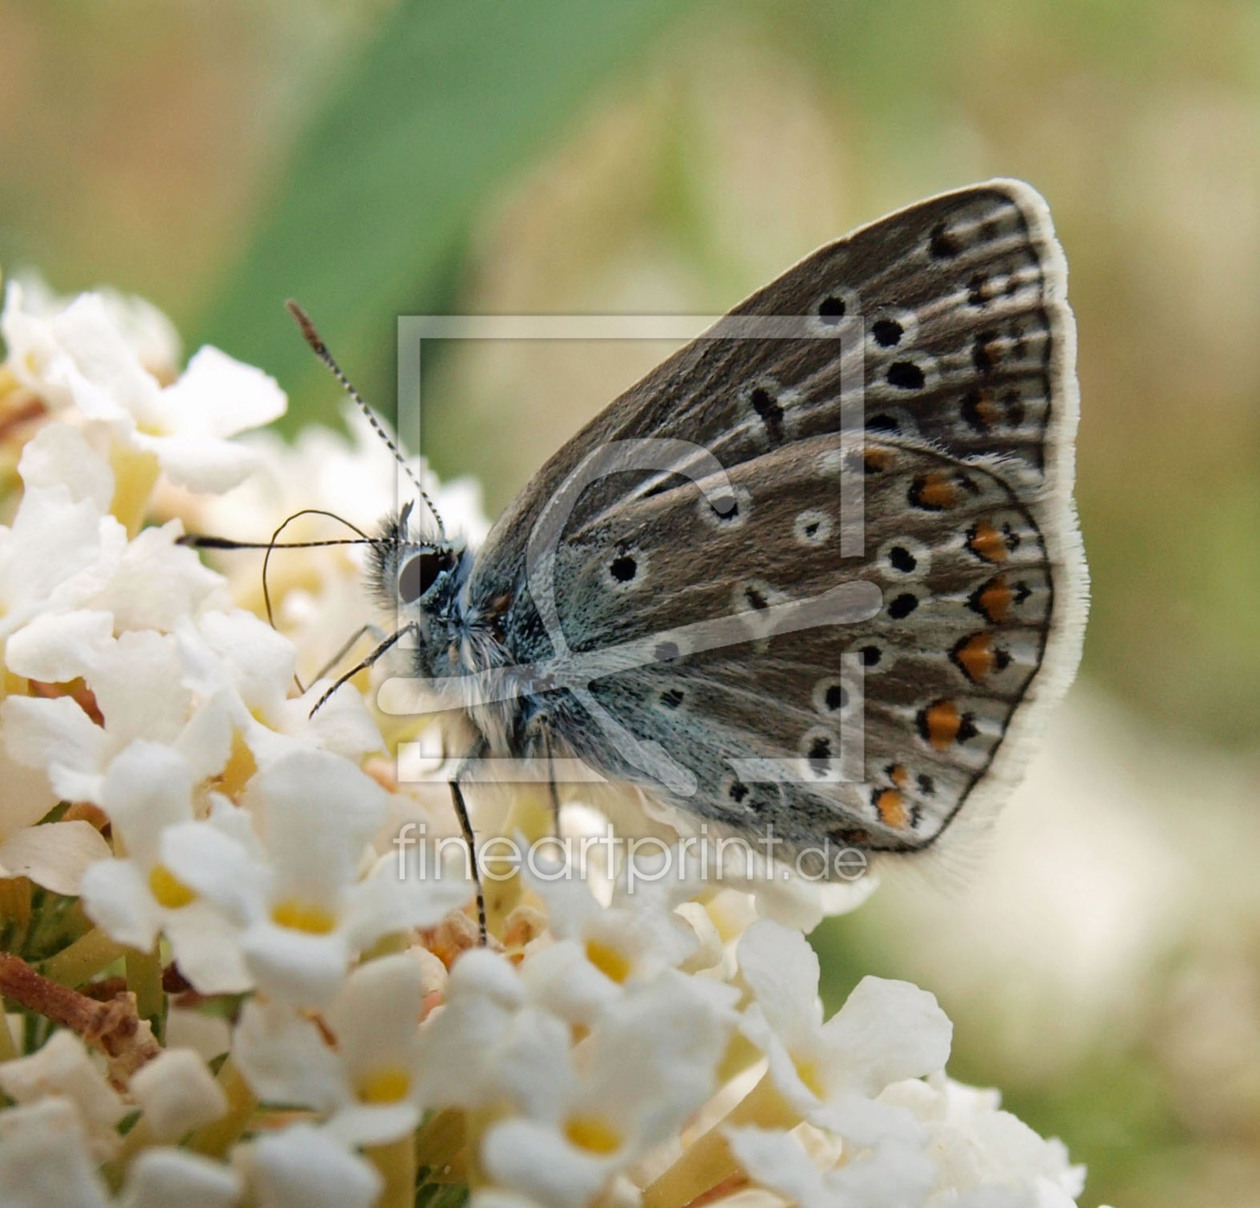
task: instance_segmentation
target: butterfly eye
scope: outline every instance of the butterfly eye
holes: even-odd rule
[[[427,551],[409,558],[401,567],[398,578],[398,594],[401,602],[405,604],[413,603],[425,595],[439,576],[450,564],[450,555],[439,551]]]

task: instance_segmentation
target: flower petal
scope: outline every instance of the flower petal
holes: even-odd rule
[[[74,1105],[63,1097],[50,1097],[35,1103],[0,1112],[0,1202],[8,1208],[107,1208],[108,1195],[89,1155],[83,1126]]]
[[[258,1187],[259,1200],[270,1208],[371,1208],[381,1191],[382,1178],[371,1165],[334,1143],[326,1131],[300,1123],[279,1133],[262,1137],[253,1143],[249,1157],[254,1183]]]
[[[241,362],[212,346],[203,346],[190,359],[183,375],[161,393],[163,405],[182,433],[200,440],[229,437],[248,429],[265,425],[285,414],[288,399],[274,378],[259,369]]]
[[[130,1080],[129,1089],[142,1111],[149,1127],[160,1140],[173,1141],[192,1129],[219,1119],[226,1113],[228,1106],[227,1096],[202,1059],[190,1049],[167,1048],[136,1072]]]
[[[238,1203],[243,1190],[243,1180],[239,1173],[224,1165],[195,1153],[167,1147],[152,1147],[142,1150],[129,1167],[127,1184],[119,1208],[169,1208],[177,1204],[181,1208],[231,1208]]]
[[[113,859],[98,862],[84,871],[81,880],[81,892],[85,911],[90,919],[116,941],[142,951],[150,951],[154,945],[161,922],[161,914],[149,888],[146,876],[134,861],[126,859]]]
[[[818,997],[819,964],[817,956],[801,934],[768,920],[761,920],[749,927],[739,942],[737,953],[741,977],[748,985],[768,1023],[790,1047],[797,1039],[813,1032],[821,1024],[822,1010]]]
[[[931,994],[905,981],[888,980],[867,976],[858,984],[842,1008],[823,1026],[828,1042],[845,1055],[848,1074],[869,1095],[879,1094],[889,1083],[934,1073],[944,1068],[952,1042],[952,1025]]]
[[[264,1003],[254,1000],[245,1004],[233,1035],[233,1052],[242,1072],[257,1095],[265,1102],[290,1104],[329,1113],[344,1105],[349,1098],[339,1057],[312,1020],[280,1003]]]
[[[68,896],[79,895],[81,878],[88,865],[111,857],[110,848],[96,828],[83,819],[25,828],[11,835],[0,844],[0,875],[24,876],[47,889]]]

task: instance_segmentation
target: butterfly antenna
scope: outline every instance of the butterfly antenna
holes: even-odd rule
[[[286,518],[274,531],[270,540],[265,544],[266,552],[264,556],[262,571],[262,587],[268,624],[274,629],[276,628],[268,578],[270,560],[273,552],[278,548],[311,547],[340,544],[371,544],[375,541],[354,524],[335,514],[321,509],[310,508],[302,509]],[[304,543],[281,543],[278,538],[291,523],[305,515],[319,515],[335,519],[357,534],[358,538]]]
[[[366,418],[375,432],[388,448],[415,488],[436,520],[441,538],[445,540],[446,535],[441,515],[413,472],[392,437],[386,432],[373,411],[347,377],[331,354],[309,316],[296,301],[290,299],[284,304],[297,323],[302,334],[310,347],[329,369]]]

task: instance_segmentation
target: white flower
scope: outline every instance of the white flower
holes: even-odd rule
[[[126,1187],[119,1201],[119,1208],[203,1208],[230,1208],[239,1203],[244,1181],[237,1171],[194,1153],[167,1147],[153,1147],[139,1154],[129,1168]]]
[[[335,694],[313,717],[309,713],[323,691],[314,685],[298,698],[288,696],[293,685],[294,649],[292,642],[252,614],[241,610],[206,613],[193,620],[187,619],[177,628],[180,647],[187,669],[183,681],[202,699],[216,699],[227,711],[234,726],[260,766],[266,766],[298,746],[319,747],[355,760],[383,748],[383,740],[361,696],[351,690]]]
[[[818,995],[818,958],[801,935],[768,921],[759,921],[747,930],[737,949],[741,975],[756,999],[744,1014],[743,1031],[767,1056],[773,1085],[796,1112],[810,1122],[835,1131],[860,1144],[870,1145],[892,1133],[912,1140],[919,1134],[908,1113],[871,1102],[891,1083],[943,1070],[950,1046],[953,1028],[931,995],[907,983],[865,977],[840,1010],[824,1024]]]
[[[664,970],[681,966],[697,951],[700,942],[694,930],[674,908],[704,887],[678,875],[675,859],[682,859],[677,851],[655,854],[651,860],[636,856],[636,867],[646,878],[632,887],[624,874],[614,883],[611,901],[605,907],[596,899],[587,880],[571,865],[536,860],[523,866],[523,877],[546,906],[549,929],[556,942],[533,950],[522,972],[530,998],[570,1021],[588,1026],[630,983],[650,980]],[[659,879],[653,880],[655,863],[666,873]]]
[[[420,1120],[419,1024],[423,986],[421,965],[407,953],[369,961],[352,972],[323,1015],[321,1027],[306,1015],[280,1003],[252,1001],[245,1005],[234,1036],[234,1054],[245,1077],[263,1101],[308,1107],[329,1117],[327,1127],[349,1145],[382,1144],[410,1133]]]
[[[125,1112],[124,1105],[90,1057],[80,1039],[69,1031],[57,1031],[36,1053],[0,1064],[0,1086],[9,1097],[19,1103],[31,1103],[53,1095],[62,1097],[73,1104],[98,1153],[108,1157],[118,1140],[114,1128]]]
[[[240,892],[242,870],[249,867],[249,855],[242,842],[249,831],[231,818],[236,808],[226,804],[209,821],[193,821],[192,788],[195,776],[185,756],[162,744],[138,741],[118,755],[105,778],[100,799],[121,839],[127,856],[93,864],[82,877],[82,891],[86,912],[115,939],[145,952],[152,948],[159,932],[167,936],[182,973],[203,993],[239,992],[253,985],[238,948],[244,919],[222,909],[229,888]],[[197,852],[196,886],[221,889],[215,903],[172,869],[172,845],[177,853],[189,847]]]
[[[324,1130],[305,1124],[298,1124],[275,1134],[263,1136],[233,1152],[234,1161],[245,1173],[260,1208],[368,1208],[375,1203],[382,1187],[382,1177],[372,1166],[340,1145],[336,1138]]]
[[[109,847],[96,828],[83,819],[36,825],[58,802],[42,769],[24,767],[11,759],[7,751],[0,748],[0,877],[24,876],[55,893],[71,896],[79,894],[82,873],[90,864],[110,856]]]
[[[70,1100],[52,1095],[37,1101],[0,1112],[0,1202],[7,1208],[107,1208],[107,1192],[89,1152],[81,1117]]]
[[[216,877],[214,885],[199,882],[201,858],[194,844],[171,854],[171,868],[180,879],[232,911],[243,910],[248,920],[240,941],[242,953],[259,986],[281,1001],[309,1005],[328,1003],[337,992],[353,957],[387,934],[435,923],[449,910],[467,900],[470,890],[467,882],[446,876],[427,879],[399,876],[395,862],[388,857],[366,875],[361,875],[365,850],[387,812],[388,800],[382,788],[349,761],[319,750],[296,749],[252,777],[243,804],[250,810],[265,850],[265,864],[241,849],[240,881]]]
[[[531,1114],[491,1125],[482,1142],[482,1163],[496,1183],[558,1208],[581,1208],[592,1201],[616,1173],[677,1133],[683,1122],[715,1092],[717,1070],[734,1018],[715,1009],[712,997],[699,991],[692,980],[676,974],[633,988],[606,1009],[580,1052],[551,1065],[534,1090]]]
[[[523,984],[514,967],[504,958],[485,949],[474,949],[462,955],[451,971],[445,990],[445,1005],[427,1022],[422,1034],[421,1096],[425,1103],[450,1105],[473,1110],[505,1102],[522,1111],[532,1111],[539,1088],[546,1085],[556,1065],[565,1061],[572,1041],[570,1028],[557,1016],[527,1005]]]
[[[223,588],[223,578],[203,566],[194,551],[174,544],[181,532],[177,524],[143,530],[129,545],[122,524],[108,512],[115,489],[114,473],[78,430],[64,423],[49,423],[25,446],[19,466],[26,488],[12,530],[0,529],[0,638],[39,615],[77,608],[110,612],[116,633],[129,629],[171,630],[179,618],[193,612]]]
[[[106,512],[112,488],[112,474],[75,432],[61,425],[49,425],[25,447],[19,468],[27,485],[11,527],[0,526],[0,641],[41,614],[64,612],[80,605],[105,587],[121,561],[127,538],[122,525]]]
[[[902,1208],[923,1204],[936,1179],[936,1164],[922,1150],[895,1139],[883,1141],[874,1151],[831,1171],[820,1171],[797,1141],[785,1132],[752,1128],[727,1130],[727,1137],[741,1165],[755,1181],[782,1194],[789,1202],[804,1208],[882,1208],[894,1204]]]
[[[58,312],[40,316],[24,308],[22,286],[10,282],[0,325],[9,348],[10,362],[20,381],[58,407],[74,407],[85,419],[106,426],[113,440],[154,455],[173,481],[197,490],[221,492],[241,482],[257,463],[257,456],[227,437],[269,422],[284,413],[287,399],[271,377],[208,346],[194,355],[180,380],[164,388],[146,367],[100,295],[84,293]]]
[[[115,634],[128,630],[153,630],[168,632],[175,630],[183,618],[193,615],[211,602],[224,596],[222,577],[204,566],[193,550],[176,544],[183,532],[176,521],[162,526],[143,529],[125,548],[116,571],[100,592],[83,604],[85,608],[110,613]]]
[[[177,375],[181,354],[181,340],[175,327],[159,309],[140,296],[124,294],[107,286],[93,291],[101,300],[112,324],[116,327],[145,368],[158,380],[173,380]],[[37,275],[23,272],[13,279],[19,288],[19,301],[0,316],[0,330],[9,346],[12,360],[14,345],[10,324],[50,319],[64,310],[73,299],[58,295]],[[22,370],[20,363],[14,370],[20,374]]]
[[[129,1089],[143,1112],[147,1125],[160,1140],[175,1141],[192,1129],[220,1118],[228,1108],[226,1095],[200,1057],[191,1050],[167,1048],[135,1073],[130,1080]]]
[[[929,1132],[928,1151],[940,1167],[937,1189],[962,1192],[995,1187],[1022,1190],[1030,1204],[1049,1205],[1071,1204],[1084,1188],[1084,1167],[1071,1165],[1063,1142],[1042,1138],[1011,1113],[1001,1110],[999,1092],[968,1087],[939,1074],[925,1081],[901,1082],[887,1089],[881,1099],[912,1111]]]
[[[125,632],[115,638],[109,613],[76,611],[57,618],[41,618],[10,640],[9,665],[20,674],[59,683],[83,678],[104,721],[100,726],[71,698],[37,699],[10,696],[0,707],[0,718],[9,755],[27,765],[46,768],[55,791],[65,800],[88,800],[103,806],[102,791],[110,764],[119,753],[137,739],[169,745],[190,761],[195,783],[221,770],[230,753],[231,729],[225,710],[213,702],[201,708],[183,681],[184,666],[176,636],[148,630]]]

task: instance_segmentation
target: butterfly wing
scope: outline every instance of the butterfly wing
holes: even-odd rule
[[[821,795],[779,783],[772,794],[812,835],[833,822],[888,846],[916,846],[940,833],[964,801],[1010,777],[1027,754],[1027,737],[1072,676],[1079,651],[1085,579],[1071,500],[1073,438],[1077,411],[1073,322],[1065,300],[1065,266],[1043,200],[1025,184],[997,181],[922,202],[817,251],[745,302],[614,402],[546,464],[494,527],[472,573],[470,602],[511,599],[502,627],[513,655],[526,662],[557,655],[556,622],[569,650],[588,652],[730,614],[739,585],[758,584],[799,600],[805,582],[825,590],[874,568],[887,542],[904,539],[933,567],[912,624],[899,626],[886,590],[880,619],[806,629],[601,677],[583,707],[555,692],[542,705],[560,736],[604,772],[636,778],[603,728],[591,724],[592,701],[684,766],[689,752],[706,807],[691,794],[686,808],[729,812],[730,761],[753,747],[800,759],[802,735],[827,729],[813,698],[860,637],[895,644],[894,670],[866,679],[865,803],[829,785]],[[687,453],[593,478],[570,493],[549,572],[554,609],[530,590],[529,544],[581,469],[614,443],[646,439],[702,445],[730,475],[747,513],[728,533],[700,518],[694,457]],[[1027,599],[1042,611],[1001,649],[1002,675],[963,685],[953,677],[981,664],[985,618],[969,602],[995,566],[967,549],[975,525],[992,553],[1008,546],[1007,523],[1042,579]],[[835,491],[814,473],[821,460],[842,458],[843,437],[858,432],[898,463],[892,477],[864,476],[866,533],[857,557],[841,557],[837,540],[810,542],[808,513],[820,513],[839,534]],[[926,765],[937,799],[905,801],[919,819],[914,835],[871,816],[872,792],[899,789],[902,766]],[[970,748],[923,739],[922,709],[952,701]],[[695,706],[662,722],[662,697],[690,687]],[[937,507],[957,475],[970,477],[955,507]],[[901,760],[907,740],[924,742],[919,763]],[[628,562],[634,561],[642,592],[627,588]],[[975,632],[974,656],[956,649]],[[939,739],[948,709],[933,714]]]
[[[860,455],[867,504],[865,557],[846,563],[836,558],[843,451],[839,438],[823,436],[793,443],[730,470],[742,515],[723,520],[695,483],[625,504],[572,536],[556,563],[567,589],[560,605],[561,624],[583,654],[594,709],[573,701],[553,706],[578,754],[615,777],[650,782],[635,752],[657,743],[693,791],[662,794],[693,813],[745,830],[773,822],[776,834],[793,850],[831,840],[882,850],[915,850],[934,842],[991,768],[1016,711],[1026,700],[1042,662],[1055,605],[1055,569],[1032,515],[1000,475],[913,443],[870,440]],[[816,606],[845,585],[872,586],[871,599],[840,597],[842,607]],[[638,659],[629,668],[603,675],[600,660],[611,651]]]
[[[822,247],[736,307],[710,331],[669,358],[615,401],[553,455],[498,520],[484,545],[475,582],[511,583],[520,576],[526,537],[557,488],[596,447],[627,438],[674,437],[704,445],[728,468],[805,435],[841,431],[854,413],[865,430],[915,439],[964,459],[1001,453],[1019,460],[1019,491],[1038,512],[1039,525],[1070,544],[1076,530],[1070,513],[1077,406],[1074,323],[1066,300],[1066,267],[1043,198],[1022,181],[996,180],[921,202]],[[745,338],[741,322],[758,317],[799,316],[815,339]],[[629,492],[625,480],[588,492],[573,520],[616,503]],[[831,339],[847,320],[861,322],[863,340]],[[847,407],[850,382],[861,383],[861,408]],[[1071,560],[1066,547],[1055,556]]]

